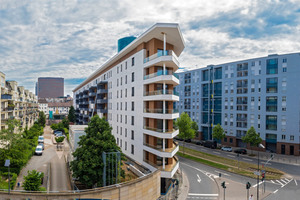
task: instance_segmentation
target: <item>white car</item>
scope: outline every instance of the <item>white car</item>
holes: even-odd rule
[[[36,149],[35,150],[35,154],[38,155],[42,155],[43,151],[43,147],[41,145],[37,145]]]
[[[225,146],[220,149],[223,151],[232,152],[232,147]]]
[[[39,136],[38,139],[38,143],[44,143],[44,136]]]

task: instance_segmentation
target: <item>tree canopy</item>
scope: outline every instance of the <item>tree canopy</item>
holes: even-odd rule
[[[22,130],[20,127],[20,121],[15,119],[9,119],[6,124],[7,124],[8,128],[6,129],[2,129],[0,132],[0,142],[1,146],[5,148],[5,149],[9,149],[13,144],[14,143],[21,137],[21,134],[20,134]]]
[[[226,135],[225,134],[223,129],[220,124],[217,124],[217,125],[213,127],[212,133],[212,137],[215,139],[220,140],[224,139]]]
[[[31,170],[33,171],[28,171],[27,177],[26,175],[24,178],[25,180],[22,186],[23,186],[26,191],[40,191],[41,181],[44,176],[44,173],[42,172],[38,172],[35,170]]]
[[[262,139],[256,131],[254,127],[252,125],[251,128],[247,131],[246,135],[242,137],[242,141],[246,143],[250,144],[251,149],[251,151],[253,146],[258,146],[262,141]]]
[[[106,118],[101,118],[97,115],[92,117],[90,122],[85,130],[86,135],[80,136],[79,146],[73,154],[74,159],[71,163],[71,168],[73,172],[73,176],[80,179],[78,180],[85,185],[90,188],[94,186],[103,186],[102,180],[103,170],[104,164],[102,158],[102,152],[114,152],[118,151],[121,152],[121,149],[116,145],[116,141],[114,137],[111,133],[112,129],[109,124],[105,119]],[[120,173],[124,175],[124,171]]]
[[[38,123],[43,127],[45,127],[46,121],[46,117],[43,111],[40,111],[39,114]]]
[[[71,106],[69,111],[68,118],[69,121],[75,123],[76,119],[75,114],[75,110],[73,106]]]

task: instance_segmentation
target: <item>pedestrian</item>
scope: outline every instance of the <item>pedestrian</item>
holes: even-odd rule
[[[251,194],[249,198],[249,200],[253,200],[253,194]]]
[[[18,182],[17,185],[17,187],[20,187],[20,182]]]

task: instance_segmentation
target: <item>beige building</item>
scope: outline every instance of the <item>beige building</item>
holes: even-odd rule
[[[38,117],[37,97],[33,93],[26,89],[22,86],[18,86],[18,83],[15,81],[6,81],[4,73],[0,72],[0,86],[1,84],[0,97],[1,102],[0,105],[0,109],[1,113],[0,118],[0,130],[7,128],[6,122],[10,119],[15,119],[20,120],[22,128],[31,127],[37,119]]]

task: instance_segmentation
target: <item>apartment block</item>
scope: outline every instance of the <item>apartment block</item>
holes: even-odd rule
[[[115,136],[117,143],[125,154],[146,167],[152,171],[157,169],[161,170],[162,184],[163,191],[168,187],[171,179],[179,167],[179,163],[175,155],[178,150],[178,145],[172,140],[179,132],[173,128],[173,120],[179,117],[179,113],[174,108],[174,102],[178,101],[179,97],[174,91],[174,87],[179,84],[179,80],[173,74],[179,67],[178,57],[184,49],[184,42],[178,24],[158,23],[130,43],[104,64],[77,87],[73,90],[74,96],[74,106],[76,110],[77,124],[87,124],[92,116],[97,113],[100,117],[105,117],[113,128],[113,135]]]
[[[37,97],[32,93],[27,90],[22,86],[18,86],[18,83],[15,81],[6,81],[4,73],[0,72],[0,79],[1,89],[0,94],[1,98],[0,111],[1,109],[0,122],[0,130],[7,128],[6,122],[10,119],[16,119],[20,120],[21,124],[21,128],[25,128],[27,126],[29,129],[34,123],[38,117]]]
[[[300,54],[298,53],[279,55],[276,54],[263,57],[209,66],[189,71],[178,73],[179,79],[181,84],[175,88],[180,95],[180,100],[176,105],[181,113],[184,112],[188,113],[192,119],[198,123],[200,131],[200,139],[206,140],[212,138],[212,127],[217,124],[221,124],[225,131],[227,137],[221,142],[224,144],[239,147],[246,147],[247,145],[242,142],[242,138],[252,125],[260,135],[266,148],[280,154],[295,155],[299,155],[300,125],[300,100],[299,102],[300,90],[297,88],[300,84],[300,70],[299,66],[300,60]]]

